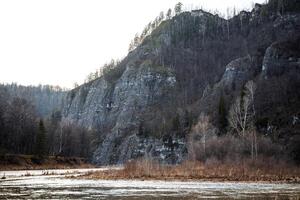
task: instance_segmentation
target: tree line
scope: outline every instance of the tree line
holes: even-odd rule
[[[173,16],[180,14],[182,11],[183,4],[179,1],[175,6],[173,11],[170,7],[165,14],[162,10],[159,14],[154,20],[150,22],[146,25],[141,33],[142,34],[136,33],[134,39],[130,42],[128,50],[130,52],[132,51],[142,43],[147,36],[151,35],[152,32],[157,29],[162,22],[166,20],[170,20]],[[120,70],[118,69],[117,69],[121,62],[122,61],[118,60],[112,59],[111,61],[106,63],[98,69],[88,74],[84,82],[87,83],[101,77],[106,75],[109,76],[112,74],[116,74],[116,71]],[[75,88],[79,86],[76,82],[75,82],[74,87]]]
[[[52,111],[53,110],[58,109],[61,107],[62,101],[64,97],[67,92],[67,88],[62,88],[58,86],[45,85],[31,86],[24,86],[13,83],[11,84],[4,84],[0,86],[4,88],[5,88],[9,94],[11,98],[13,97],[17,97],[25,99],[29,102],[35,105],[36,111],[39,116],[43,117],[49,115]]]
[[[175,6],[173,11],[170,7],[165,14],[162,10],[159,14],[153,21],[148,23],[144,28],[141,34],[136,33],[136,34],[134,38],[129,45],[129,52],[133,51],[133,50],[141,44],[147,36],[151,35],[152,32],[165,20],[169,20],[175,15],[181,14],[183,5],[181,2],[178,2]]]
[[[63,122],[61,112],[59,111],[53,111],[49,116],[43,116],[39,115],[34,104],[26,99],[11,95],[8,88],[2,85],[0,88],[0,154],[24,154],[42,156],[53,155],[68,156],[89,157],[91,152],[91,146],[93,131],[81,127],[70,122]]]

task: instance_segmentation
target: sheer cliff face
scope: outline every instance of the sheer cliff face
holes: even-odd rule
[[[99,146],[94,158],[95,162],[99,164],[108,164],[117,163],[132,157],[133,149],[138,146],[137,136],[140,123],[144,118],[145,112],[153,107],[157,107],[160,104],[166,104],[172,101],[176,84],[176,79],[174,74],[171,69],[151,65],[151,61],[146,60],[139,64],[127,63],[125,70],[119,79],[112,83],[108,81],[104,78],[100,78],[92,82],[82,86],[69,93],[66,99],[63,112],[66,120],[70,120],[90,128],[95,128],[99,130],[99,134],[103,134],[104,140]],[[160,118],[161,116],[152,115],[153,118]]]
[[[125,70],[120,78],[114,83],[109,82],[103,78],[100,78],[92,82],[82,86],[69,93],[65,101],[65,105],[63,110],[66,120],[72,120],[84,126],[91,128],[102,126],[109,127],[113,129],[124,129],[137,126],[138,124],[139,116],[143,114],[143,111],[152,106],[158,104],[163,100],[167,101],[171,100],[172,91],[175,89],[176,79],[174,75],[170,69],[164,69],[159,67],[155,68],[149,65],[145,62],[140,65],[127,65]]]
[[[64,121],[73,121],[87,127],[96,129],[101,136],[102,140],[94,154],[94,162],[101,165],[121,163],[133,158],[144,156],[152,156],[169,163],[180,162],[186,153],[185,140],[174,136],[167,143],[160,139],[162,130],[166,130],[171,119],[183,109],[188,109],[197,114],[204,112],[215,118],[220,95],[225,95],[228,107],[234,98],[239,94],[241,89],[247,81],[254,80],[263,86],[270,77],[288,75],[291,71],[299,73],[299,50],[300,26],[300,14],[279,16],[273,15],[263,19],[259,16],[261,7],[257,6],[252,13],[243,12],[238,16],[228,21],[201,11],[195,11],[177,16],[171,20],[163,23],[138,47],[127,56],[122,63],[122,72],[117,78],[109,79],[102,77],[79,87],[69,92],[64,101],[63,111]],[[146,126],[151,126],[152,132],[146,137],[140,135]],[[292,86],[299,84],[300,77],[296,76],[293,80]],[[262,104],[263,100],[258,94],[258,105]],[[166,144],[172,144],[172,148]]]

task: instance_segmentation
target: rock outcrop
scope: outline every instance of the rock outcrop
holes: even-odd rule
[[[262,68],[262,72],[263,76],[267,79],[269,77],[276,76],[280,76],[290,71],[294,71],[295,73],[299,73],[300,67],[300,38],[283,42],[277,42],[271,45],[266,51],[266,53],[264,57]]]
[[[216,119],[218,102],[221,95],[225,95],[228,108],[233,99],[238,95],[246,82],[250,80],[259,81],[274,76],[280,76],[290,69],[299,69],[299,42],[300,34],[300,13],[295,13],[283,15],[270,14],[266,17],[261,17],[265,6],[256,5],[252,12],[242,12],[237,16],[227,21],[217,16],[201,11],[186,12],[162,23],[141,45],[127,55],[118,67],[121,69],[117,77],[109,78],[104,76],[83,85],[69,92],[64,101],[63,114],[65,121],[72,121],[92,129],[96,129],[102,139],[93,156],[93,161],[97,164],[102,165],[123,163],[131,159],[146,156],[168,163],[174,163],[181,162],[187,153],[186,136],[178,135],[174,129],[180,127],[186,134],[190,125],[184,121],[181,113],[187,113],[189,109],[196,116],[204,112]],[[180,115],[178,124],[175,116]],[[146,128],[151,126],[151,131]]]
[[[138,147],[139,141],[137,137],[140,121],[145,111],[150,108],[158,104],[165,103],[172,101],[172,97],[176,84],[176,79],[174,74],[171,69],[160,66],[153,67],[150,61],[147,60],[138,65],[128,63],[125,70],[119,79],[114,84],[103,78],[101,78],[80,87],[70,93],[66,98],[64,110],[65,120],[71,120],[84,126],[91,128],[97,127],[103,131],[102,134],[105,134],[105,139],[95,152],[94,161],[100,164],[108,164],[121,162],[132,157],[136,148]],[[104,132],[106,130],[109,132]]]

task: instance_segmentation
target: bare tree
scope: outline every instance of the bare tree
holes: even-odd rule
[[[254,96],[256,88],[256,84],[252,81],[250,81],[246,83],[243,94],[239,97],[236,100],[232,105],[229,112],[229,123],[232,128],[243,138],[246,138],[246,136],[250,136],[251,140],[251,153],[253,159],[254,157],[254,150],[257,157],[257,139],[256,132],[254,129],[254,125],[253,125],[255,113],[254,102]]]
[[[253,103],[254,99],[254,94],[256,86],[255,85],[253,81],[249,81],[246,85],[243,93],[239,98],[238,96],[236,100],[232,105],[229,112],[229,119],[230,125],[240,136],[245,137],[245,133],[248,128],[250,128],[254,114],[255,113],[253,109],[254,107]]]
[[[238,97],[231,107],[229,113],[229,121],[230,125],[240,136],[245,137],[245,134],[247,126],[249,114],[249,104],[248,99],[240,97]]]
[[[255,110],[254,97],[257,86],[252,80],[248,82],[247,83],[245,86],[247,92],[248,90],[248,94],[251,101],[251,106],[252,119],[255,118],[256,112]],[[251,133],[251,149],[252,159],[254,155],[254,150],[255,152],[255,158],[257,158],[257,135],[255,130],[252,130]],[[253,127],[253,124],[252,125]]]
[[[251,100],[252,110],[254,116],[255,116],[255,112],[254,101],[254,97],[257,86],[256,85],[254,82],[255,81],[250,80],[252,81],[248,81],[245,86],[246,90],[248,93]]]

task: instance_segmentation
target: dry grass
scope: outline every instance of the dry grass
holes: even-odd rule
[[[204,164],[200,162],[185,162],[180,165],[173,166],[161,165],[154,161],[140,160],[127,163],[122,170],[115,170],[91,172],[82,176],[83,178],[94,179],[137,179],[146,180],[150,179],[159,180],[196,180],[219,181],[256,181],[279,182],[300,182],[300,170],[298,167],[290,166],[284,163],[276,163],[271,159],[264,159],[254,162],[249,160],[245,160],[239,163],[229,164],[220,163],[213,160]]]
[[[28,170],[35,169],[33,170],[46,169],[60,169],[81,168],[91,168],[96,166],[87,163],[84,159],[80,158],[75,158],[77,157],[69,158],[56,156],[52,156],[46,157],[42,159],[36,157],[32,155],[15,155],[11,154],[9,155],[4,155],[0,156],[0,171],[7,170]]]

